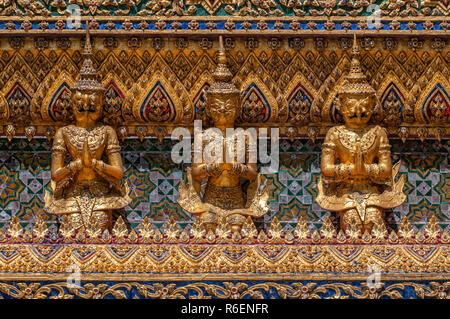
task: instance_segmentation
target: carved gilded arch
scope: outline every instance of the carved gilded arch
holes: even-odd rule
[[[450,119],[450,84],[446,77],[441,72],[435,73],[433,78],[423,90],[421,95],[420,95],[414,108],[414,115],[417,121],[425,123],[449,123]]]
[[[131,117],[132,119],[132,99],[129,97],[131,96],[122,80],[114,73],[108,73],[102,80],[102,84],[105,89],[104,112],[104,123],[110,125],[116,126],[122,123],[127,119]]]
[[[192,119],[194,110],[190,101],[188,95],[183,86],[176,78],[174,74],[168,79],[161,70],[147,75],[151,72],[146,72],[132,89],[131,93],[135,97],[133,105],[133,114],[136,120],[142,122],[177,123],[184,120],[185,121]]]
[[[377,92],[377,97],[381,107],[382,116],[381,117],[383,122],[388,125],[395,125],[399,124],[412,116],[412,110],[408,102],[408,91],[396,74],[392,70],[387,73],[382,82],[378,87]]]
[[[257,57],[254,52],[250,52],[242,64],[242,67],[233,79],[234,82],[240,84],[238,86],[241,91],[241,115],[244,117],[237,120],[241,122],[274,122],[278,120],[280,116],[285,118],[286,116],[284,93],[280,89],[277,83],[272,78],[266,68]],[[256,90],[252,90],[253,93],[258,93],[255,95],[264,96],[270,100],[264,101],[269,106],[265,111],[271,111],[263,115],[261,114],[254,114],[245,119],[245,111],[252,112],[252,108],[248,103],[249,108],[245,109],[245,96],[247,95],[246,90],[250,88],[251,82],[256,82],[251,86]]]
[[[62,71],[55,80],[52,75],[46,79],[40,87],[38,92],[33,100],[33,105],[40,105],[40,113],[44,121],[50,121],[57,122],[61,121],[65,122],[70,121],[71,117],[70,100],[71,95],[70,88],[75,84],[75,80],[67,71]],[[44,98],[40,100],[41,92]]]
[[[311,121],[311,112],[314,99],[317,93],[316,90],[301,72],[297,72],[292,78],[289,83],[284,93],[284,99],[287,104],[288,122],[306,124]]]
[[[32,113],[37,114],[45,121],[62,121],[71,120],[69,115],[59,118],[58,114],[61,110],[55,109],[53,113],[49,113],[50,103],[58,108],[64,108],[67,101],[67,93],[64,97],[64,92],[74,84],[77,76],[78,68],[66,52],[64,52],[55,65],[40,84],[33,97],[32,104]],[[58,98],[54,95],[57,94]]]
[[[278,119],[279,107],[279,103],[266,85],[256,74],[250,73],[241,85],[241,112],[238,121],[242,123],[260,123],[276,121]]]
[[[409,98],[408,96],[409,103],[412,107],[414,111],[415,120],[421,122],[425,122],[422,116],[416,117],[416,109],[418,106],[418,101],[422,95],[425,90],[429,87],[430,82],[437,78],[443,75],[444,78],[448,78],[449,70],[444,58],[438,53],[434,58],[428,65],[426,69],[422,72],[422,76],[416,81],[414,83],[410,91]]]
[[[8,120],[10,117],[13,122],[22,124],[26,124],[36,117],[31,115],[32,98],[34,91],[27,81],[24,81],[23,76],[19,72],[15,72],[3,88],[1,92],[4,97],[6,104],[8,108]]]
[[[133,105],[133,114],[136,120],[140,121],[149,122],[145,118],[145,112],[140,113],[141,107],[147,97],[150,99],[149,102],[156,102],[152,105],[158,108],[163,107],[167,100],[167,106],[174,112],[168,116],[163,116],[159,117],[156,113],[151,116],[154,120],[160,119],[156,122],[169,123],[178,123],[183,122],[188,123],[193,120],[195,111],[186,88],[169,65],[166,62],[159,52],[156,52],[148,66],[130,92],[134,97],[138,97]],[[151,97],[147,95],[143,96],[143,89],[149,92],[154,89],[158,92],[157,96]],[[149,108],[148,111],[158,111],[154,108]],[[163,100],[158,100],[160,96]],[[159,115],[163,115],[160,111]],[[139,102],[142,104],[138,106]]]

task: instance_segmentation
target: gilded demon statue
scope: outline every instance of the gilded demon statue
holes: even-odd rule
[[[232,231],[239,231],[247,216],[260,217],[267,213],[268,192],[261,185],[261,175],[257,172],[256,155],[256,136],[242,134],[242,130],[234,130],[234,123],[240,112],[240,92],[231,81],[232,75],[226,65],[227,59],[223,47],[222,37],[220,37],[220,47],[218,59],[218,65],[214,73],[214,82],[207,92],[207,113],[214,124],[214,128],[200,132],[202,136],[200,144],[194,145],[194,161],[191,169],[187,170],[188,186],[182,181],[179,187],[180,197],[178,201],[183,209],[200,217],[208,230],[214,230],[220,218],[226,218],[231,227]],[[240,145],[238,140],[244,135],[244,142]],[[242,161],[238,160],[239,152],[242,156]],[[209,141],[207,146],[204,141]],[[212,156],[208,156],[210,150]]]
[[[396,178],[399,168],[400,162],[392,166],[391,159],[390,146],[386,130],[378,125],[373,126],[368,124],[376,104],[375,90],[370,86],[360,68],[359,51],[355,35],[350,72],[346,77],[346,81],[338,91],[342,114],[346,125],[332,127],[327,133],[322,149],[321,168],[321,176],[318,183],[318,196],[315,201],[324,209],[339,212],[341,228],[345,230],[350,222],[356,223],[362,229],[370,232],[374,224],[383,220],[383,209],[389,209],[400,205],[406,200],[406,195],[402,192],[405,181],[404,175]]]
[[[104,97],[104,89],[97,79],[97,73],[91,60],[92,52],[88,29],[87,32],[83,63],[80,73],[79,79],[72,88],[72,110],[76,121],[75,125],[69,125],[58,129],[55,135],[52,150],[51,177],[52,194],[47,192],[45,196],[45,208],[48,213],[56,215],[68,215],[74,229],[88,228],[93,223],[103,230],[111,227],[112,211],[126,206],[130,202],[126,183],[122,182],[123,168],[118,139],[115,130],[111,127],[98,123],[102,116]],[[70,154],[70,163],[65,164],[66,154]]]

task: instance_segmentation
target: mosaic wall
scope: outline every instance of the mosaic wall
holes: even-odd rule
[[[90,299],[88,298],[121,299],[191,298],[196,299],[210,298],[215,299],[248,299],[252,298],[301,299],[337,298],[354,299],[416,299],[420,298],[427,299],[446,299],[445,287],[449,283],[444,281],[432,282],[423,281],[419,282],[404,282],[400,284],[396,281],[387,281],[378,289],[371,290],[364,281],[357,282],[341,281],[279,281],[258,281],[208,281],[200,283],[194,281],[154,282],[123,282],[109,281],[104,284],[93,281],[83,282],[83,286],[78,289],[67,288],[67,282],[48,281],[35,284],[28,284],[24,282],[13,282],[1,283],[0,297],[6,299],[29,297],[38,299],[57,298]],[[280,304],[271,304],[271,312],[275,312],[274,307],[277,311],[284,305]],[[171,314],[172,309],[166,314]]]
[[[134,199],[126,211],[127,217],[132,227],[136,227],[146,215],[159,227],[172,215],[183,227],[194,220],[178,206],[176,202],[178,195],[177,189],[180,178],[183,178],[184,165],[172,163],[170,156],[171,145],[175,142],[168,140],[160,142],[156,139],[145,139],[142,143],[137,139],[126,139],[122,146],[122,153],[127,179],[130,185],[130,196]],[[408,177],[405,190],[408,196],[404,204],[387,213],[389,226],[394,229],[403,216],[407,216],[413,225],[420,229],[431,215],[436,216],[442,228],[450,229],[450,145],[446,139],[440,143],[432,139],[424,142],[416,140],[407,140],[404,144],[399,140],[391,140],[393,161],[403,160],[400,172]],[[337,224],[332,214],[321,209],[314,201],[316,194],[315,186],[320,172],[320,156],[322,139],[313,143],[309,140],[296,140],[292,142],[283,139],[280,143],[280,168],[278,174],[266,175],[267,183],[271,191],[271,212],[255,224],[260,227],[267,227],[274,216],[278,217],[282,224],[294,226],[301,217],[309,221],[312,227],[320,227],[325,217],[331,216],[333,221]],[[10,143],[3,137],[0,141],[0,222],[3,226],[16,214],[27,228],[34,222],[39,214],[44,214],[43,206],[44,191],[50,181],[50,145],[45,138],[36,138],[29,142],[24,138],[16,138]],[[46,215],[49,227],[57,227],[57,220],[53,217]]]

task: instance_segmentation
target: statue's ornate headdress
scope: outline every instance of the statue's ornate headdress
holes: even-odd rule
[[[231,80],[232,78],[232,74],[227,66],[227,59],[226,54],[224,49],[222,36],[220,36],[219,41],[218,64],[213,74],[214,82],[210,87],[207,94],[218,94],[235,95],[235,94],[239,95],[241,91],[239,91]]]
[[[339,95],[351,94],[374,95],[376,93],[373,87],[367,82],[366,77],[362,72],[359,59],[360,55],[360,51],[359,47],[357,43],[356,34],[354,36],[354,41],[352,51],[352,58],[350,70],[348,74],[344,78],[346,79],[346,83],[341,86],[338,91]]]
[[[94,66],[92,59],[92,48],[90,39],[89,28],[89,22],[86,22],[86,37],[83,54],[84,60],[80,71],[79,78],[72,88],[73,91],[105,91],[104,87],[98,82],[97,78],[98,74]]]

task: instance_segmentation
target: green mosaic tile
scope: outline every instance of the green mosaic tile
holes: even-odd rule
[[[193,217],[182,210],[177,204],[179,182],[189,164],[176,164],[170,160],[170,150],[176,141],[167,140],[145,139],[142,143],[137,139],[127,139],[122,145],[122,154],[125,170],[125,176],[130,186],[130,194],[133,198],[132,203],[125,209],[126,215],[132,227],[137,227],[144,217],[148,216],[159,228],[172,216],[181,225],[186,226],[193,222]],[[405,215],[419,229],[433,213],[439,220],[441,227],[450,227],[450,190],[449,145],[446,140],[440,144],[435,141],[408,141],[403,144],[399,139],[391,141],[393,161],[403,160],[399,173],[407,176],[404,191],[408,198],[404,204],[386,213],[391,227],[394,228]],[[320,227],[325,217],[331,217],[332,221],[337,224],[335,214],[323,210],[315,202],[317,181],[320,174],[320,157],[322,141],[296,140],[292,142],[288,140],[280,140],[280,169],[278,173],[263,176],[271,195],[269,205],[271,210],[267,216],[256,221],[259,227],[267,228],[272,218],[276,215],[283,224],[294,228],[299,218],[303,217],[314,227]],[[46,215],[43,211],[44,190],[48,187],[50,180],[50,171],[51,145],[43,138],[37,138],[29,142],[25,139],[15,138],[10,144],[3,137],[0,141],[0,226],[4,226],[15,214],[27,227],[42,213],[50,226],[58,223],[55,217]]]

